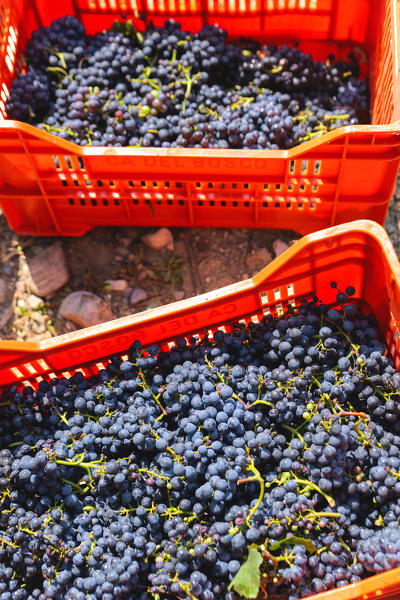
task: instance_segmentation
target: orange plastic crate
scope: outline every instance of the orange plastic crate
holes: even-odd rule
[[[139,338],[145,346],[155,342],[163,349],[167,349],[177,338],[208,334],[235,321],[257,322],[266,314],[279,314],[288,303],[296,304],[302,299],[317,296],[325,302],[334,302],[337,291],[330,288],[330,281],[336,280],[341,290],[351,283],[357,289],[354,298],[367,310],[372,310],[379,321],[379,327],[396,365],[400,365],[400,265],[387,235],[381,226],[371,221],[356,221],[333,227],[304,237],[253,278],[197,297],[36,343],[0,341],[0,391],[11,385],[31,385],[35,387],[41,379],[57,376],[69,376],[79,370],[85,375],[95,374],[108,363],[111,354],[125,355],[134,340]],[[313,600],[400,600],[400,567],[339,589],[312,596]]]
[[[304,298],[311,298],[315,295],[324,302],[335,302],[337,291],[329,286],[331,281],[337,281],[339,290],[350,284],[356,288],[354,299],[377,317],[380,331],[387,344],[396,366],[400,368],[400,265],[387,235],[381,226],[371,221],[362,220],[336,226],[305,236],[252,278],[191,298],[39,342],[21,342],[0,340],[0,391],[10,385],[36,385],[42,378],[72,374],[78,369],[86,375],[96,373],[113,353],[124,354],[135,339],[140,339],[144,347],[154,343],[165,349],[179,337],[203,336],[235,321],[258,322],[266,314],[280,314],[288,304],[296,305]]]
[[[66,14],[74,14],[83,21],[88,32],[95,33],[124,17],[131,19],[139,29],[152,20],[157,25],[174,16],[186,29],[196,31],[205,23],[218,24],[226,29],[232,38],[243,35],[265,41],[294,43],[317,59],[325,59],[331,51],[340,59],[352,50],[364,57],[361,68],[369,73],[371,88],[371,125],[345,127],[287,151],[106,148],[83,148],[20,122],[4,120],[0,122],[0,205],[11,227],[18,233],[36,235],[80,235],[97,225],[246,227],[291,228],[303,234],[356,218],[369,218],[383,224],[400,161],[400,102],[399,51],[399,9],[397,0],[61,0],[0,0],[0,112],[5,118],[5,101],[13,77],[22,66],[22,51],[32,31]]]

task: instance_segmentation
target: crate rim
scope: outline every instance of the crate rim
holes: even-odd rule
[[[392,123],[383,125],[374,124],[350,125],[338,128],[288,149],[273,150],[269,149],[260,150],[197,148],[178,148],[142,147],[126,146],[122,147],[92,146],[80,146],[71,141],[65,140],[49,132],[44,131],[33,125],[19,121],[6,119],[0,121],[0,135],[2,130],[10,130],[15,131],[17,137],[25,142],[29,140],[22,134],[42,140],[43,142],[55,144],[55,154],[59,153],[62,147],[68,152],[81,156],[151,156],[186,157],[195,158],[199,157],[238,158],[248,159],[252,158],[291,159],[303,154],[308,151],[319,148],[322,142],[327,144],[334,143],[343,137],[353,134],[382,134],[387,133],[393,135],[393,145],[396,145],[395,136],[400,133],[400,119]],[[400,156],[400,147],[398,152]]]

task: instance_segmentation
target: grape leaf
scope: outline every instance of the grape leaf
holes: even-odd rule
[[[295,536],[291,536],[286,538],[279,541],[273,545],[268,548],[269,551],[274,551],[279,549],[283,545],[294,545],[298,544],[303,545],[310,553],[314,553],[318,550],[311,540],[304,538]]]
[[[249,547],[249,551],[247,559],[242,565],[229,586],[229,589],[233,588],[238,594],[246,598],[251,599],[256,598],[258,595],[260,587],[260,566],[263,561],[263,559],[259,551],[253,547]]]

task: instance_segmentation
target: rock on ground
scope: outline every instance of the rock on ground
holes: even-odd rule
[[[109,279],[104,282],[109,286],[109,291],[112,292],[124,292],[128,287],[128,283],[126,280],[122,279]]]
[[[32,258],[26,258],[29,269],[31,280],[31,291],[36,295],[43,298],[52,294],[65,285],[69,279],[69,275],[65,256],[61,242],[56,242],[43,250]]]
[[[273,243],[273,248],[276,257],[280,256],[283,252],[285,252],[288,248],[289,247],[287,243],[279,239],[276,239]]]
[[[147,299],[148,295],[146,291],[141,288],[134,288],[131,294],[130,299],[130,304],[133,305],[137,304]]]
[[[86,327],[98,324],[107,321],[112,320],[114,316],[108,304],[98,296],[90,292],[84,291],[77,291],[68,295],[63,301],[60,307],[59,312],[63,318],[73,322],[80,327]]]
[[[31,294],[27,299],[27,303],[30,308],[34,310],[38,308],[43,302],[42,298],[39,297],[33,294]]]
[[[172,234],[170,230],[166,228],[162,228],[153,233],[147,234],[142,237],[143,242],[149,247],[155,250],[160,250],[166,248],[172,251],[174,250],[174,242]]]

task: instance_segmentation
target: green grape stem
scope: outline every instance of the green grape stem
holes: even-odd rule
[[[260,493],[257,502],[254,507],[250,510],[248,516],[247,514],[246,521],[247,525],[250,525],[250,522],[254,514],[260,506],[262,501],[264,497],[265,489],[265,483],[258,469],[254,465],[253,460],[250,465],[248,465],[247,469],[255,474],[250,477],[238,480],[237,485],[241,485],[241,484],[249,482],[256,481],[260,483]]]
[[[296,482],[305,486],[307,490],[312,489],[317,492],[321,494],[327,501],[330,507],[334,507],[336,504],[333,498],[326,493],[321,490],[318,485],[306,479],[303,479],[297,476],[295,473],[291,472],[291,474],[293,478]]]

